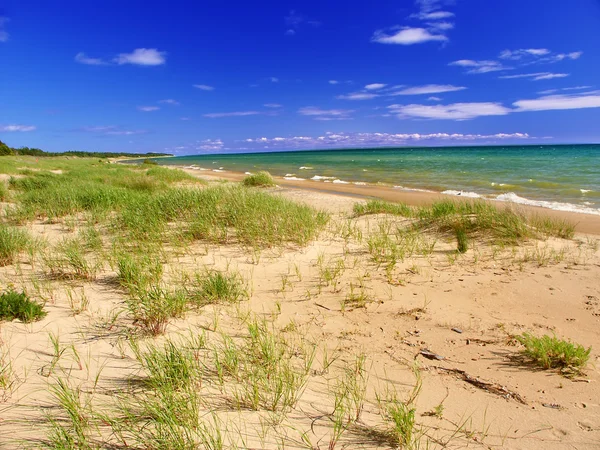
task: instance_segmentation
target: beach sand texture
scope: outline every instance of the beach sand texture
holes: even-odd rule
[[[230,240],[223,243],[166,239],[154,254],[162,265],[161,285],[167,290],[190,287],[195,273],[235,274],[246,293],[233,302],[207,302],[169,319],[164,333],[149,337],[127,307],[131,291],[118,284],[119,265],[112,256],[123,250],[110,227],[114,217],[95,223],[101,244],[84,252],[85,260],[98,266],[89,277],[52,275],[46,254],[62,242],[90,230],[84,213],[48,220],[43,216],[23,221],[18,227],[47,242],[46,250],[32,256],[24,251],[0,269],[0,289],[26,289],[33,299],[45,302],[46,318],[26,325],[17,321],[0,323],[0,348],[6,383],[0,385],[0,448],[30,448],[45,442],[59,428],[74,439],[74,448],[116,448],[185,448],[189,438],[201,448],[430,448],[591,449],[600,446],[600,358],[600,230],[597,217],[531,208],[521,210],[577,222],[574,238],[529,238],[516,245],[495,245],[484,239],[471,239],[465,253],[456,253],[456,237],[430,229],[404,234],[413,220],[391,214],[354,215],[353,208],[373,197],[406,202],[411,205],[429,204],[441,197],[434,194],[394,192],[381,188],[340,185],[306,189],[305,183],[277,179],[278,186],[261,191],[326,211],[331,217],[318,234],[303,245],[285,243],[260,249]],[[587,366],[579,373],[539,368],[521,354],[523,347],[514,337],[525,332],[562,338],[592,348]],[[138,359],[149,348],[162,349],[168,341],[175,342],[196,368],[172,392],[159,395]],[[244,176],[230,173],[210,174],[186,171],[207,181],[207,185],[184,184],[182,189],[207,189],[236,183]],[[411,241],[390,260],[376,244],[386,236],[400,236]],[[141,407],[157,403],[163,411],[176,406],[180,422],[172,427]],[[70,392],[78,405],[76,421],[69,417],[56,395]],[[11,208],[17,196],[13,194],[1,204],[4,211]],[[394,427],[394,412],[402,411],[406,420]],[[173,221],[164,232],[178,229]]]

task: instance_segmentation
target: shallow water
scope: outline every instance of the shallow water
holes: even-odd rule
[[[155,160],[161,164],[191,166],[199,170],[249,172],[266,170],[275,175],[315,182],[384,184],[402,189],[424,190],[471,197],[482,197],[547,207],[554,209],[600,214],[600,145],[547,145],[543,146],[522,146],[360,149],[189,156]]]

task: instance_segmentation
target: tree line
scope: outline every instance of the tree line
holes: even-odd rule
[[[25,155],[39,157],[71,156],[80,157],[114,158],[115,157],[145,157],[172,156],[172,155],[165,153],[158,153],[150,152],[141,154],[137,153],[115,152],[97,152],[77,151],[55,152],[47,152],[38,148],[30,148],[28,147],[12,148],[0,140],[0,156],[13,155]]]

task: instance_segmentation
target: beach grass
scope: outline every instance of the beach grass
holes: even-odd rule
[[[20,253],[26,250],[29,245],[32,241],[31,236],[26,231],[0,223],[0,267],[12,264]]]
[[[269,172],[263,171],[257,172],[259,173],[249,175],[244,178],[242,182],[243,185],[249,187],[272,187],[276,185],[275,181]]]
[[[199,306],[218,303],[227,303],[234,304],[249,296],[244,281],[239,273],[235,272],[222,272],[213,270],[202,273],[196,273],[190,281],[187,289],[187,294],[191,302]]]
[[[528,216],[509,207],[502,208],[484,201],[458,201],[448,200],[438,201],[426,206],[413,207],[403,204],[388,203],[377,200],[372,200],[364,204],[356,204],[354,208],[354,216],[360,216],[374,214],[387,214],[399,216],[410,219],[413,228],[420,231],[430,231],[455,236],[457,240],[457,250],[462,253],[466,252],[470,239],[488,240],[498,244],[515,244],[529,238],[539,238],[549,236],[564,238],[572,238],[574,234],[574,225],[562,220],[558,220],[547,217]]]
[[[88,165],[77,164],[71,171],[66,169],[60,174],[47,171],[24,170],[21,177],[11,179],[16,205],[7,211],[8,219],[18,224],[37,219],[56,222],[66,217],[78,217],[85,212],[98,223],[109,223],[113,233],[127,233],[131,242],[146,242],[163,243],[179,239],[182,233],[170,233],[173,223],[190,239],[219,243],[234,242],[247,247],[268,247],[290,244],[304,245],[316,236],[328,221],[328,215],[311,207],[295,203],[281,197],[237,186],[214,186],[198,189],[201,182],[182,171],[153,166],[147,170],[142,167],[100,163],[88,160]]]

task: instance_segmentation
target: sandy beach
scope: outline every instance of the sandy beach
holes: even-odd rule
[[[95,275],[89,279],[50,277],[43,258],[21,253],[13,263],[0,267],[0,288],[23,287],[45,305],[48,315],[28,325],[17,321],[0,323],[0,339],[4,360],[10,363],[10,383],[0,387],[0,448],[30,448],[45,442],[52,417],[69,430],[70,422],[55,394],[60,379],[75,391],[93,448],[160,448],[155,442],[141,443],[106,418],[130,426],[116,405],[129,395],[140,399],[140,380],[147,375],[130,342],[161,348],[169,339],[186,349],[192,337],[202,336],[204,347],[193,350],[202,367],[202,379],[194,385],[203,429],[221,435],[222,445],[211,447],[205,442],[197,448],[422,448],[593,449],[600,444],[600,356],[600,280],[599,217],[521,207],[528,214],[542,214],[575,222],[574,238],[527,239],[516,246],[472,240],[466,253],[457,253],[455,238],[427,230],[411,235],[415,245],[392,264],[375,259],[374,240],[409,225],[410,219],[388,214],[354,215],[353,206],[373,198],[424,206],[447,196],[379,187],[338,185],[276,179],[277,186],[260,191],[326,211],[331,217],[321,232],[304,245],[287,244],[252,250],[235,242],[167,241],[161,251],[162,283],[173,288],[186,286],[185,275],[207,270],[239,274],[248,294],[236,304],[217,303],[193,309],[169,321],[164,334],[155,337],[143,335],[127,310],[128,294],[117,282],[119,266],[98,256],[114,247],[108,225],[98,224],[103,250],[85,255],[88,260],[100,261]],[[288,409],[253,407],[236,401],[252,381],[243,366],[221,380],[213,358],[232,348],[244,349],[253,323],[261,323],[284,343],[281,352],[307,368],[295,402]],[[524,333],[559,337],[592,348],[589,362],[580,373],[540,368],[523,356],[523,347],[515,337]],[[76,219],[33,220],[19,226],[54,246],[87,228],[81,215]],[[389,405],[396,401],[415,411],[410,441],[403,444],[390,429]],[[207,181],[200,189],[237,184],[245,175],[226,172],[217,174],[186,169],[186,173]],[[341,388],[351,411],[336,421]]]

